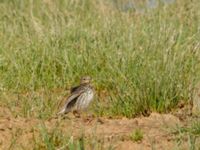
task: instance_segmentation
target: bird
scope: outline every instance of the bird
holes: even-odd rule
[[[91,84],[91,82],[92,78],[89,76],[83,76],[80,81],[80,85],[75,87],[71,88],[69,97],[68,97],[66,102],[65,103],[64,107],[56,114],[58,115],[62,115],[66,114],[70,112],[77,113],[77,112],[80,113],[82,111],[88,110],[87,109],[89,105],[93,100],[94,96],[94,90]]]

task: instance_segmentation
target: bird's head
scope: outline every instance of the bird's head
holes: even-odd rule
[[[89,76],[83,76],[81,79],[80,84],[89,84],[91,82],[92,78]]]

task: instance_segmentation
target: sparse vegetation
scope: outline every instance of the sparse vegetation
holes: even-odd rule
[[[136,129],[131,133],[130,137],[132,141],[137,142],[142,140],[143,138],[143,131],[142,133],[141,129]]]
[[[84,137],[78,138],[75,139],[73,136],[67,135],[68,134],[58,129],[58,127],[56,127],[52,130],[50,132],[44,124],[41,124],[39,127],[39,136],[36,136],[34,140],[35,142],[34,146],[35,145],[34,149],[44,149],[53,150],[58,149],[62,150],[66,149],[73,150],[77,149],[80,150],[84,150],[85,148]]]
[[[177,127],[174,131],[173,129],[173,133],[175,133],[176,137],[176,142],[177,140],[178,145],[180,145],[184,143],[186,141],[188,142],[188,146],[190,150],[192,150],[199,149],[200,147],[200,124],[199,120],[197,121],[193,121],[191,124],[186,127]]]
[[[42,122],[37,129],[39,129],[39,135],[37,135],[38,133],[36,130],[34,138],[33,140],[34,142],[34,148],[32,149],[41,150],[39,149],[56,150],[66,150],[64,149],[71,150],[81,150],[90,149],[101,150],[105,149],[105,144],[103,142],[96,139],[95,136],[93,137],[88,138],[84,136],[84,132],[82,133],[80,137],[71,135],[69,133],[65,132],[59,128],[59,123],[57,123],[57,126],[50,130],[43,124]],[[111,144],[107,149],[106,147],[107,150],[111,150],[112,148]]]

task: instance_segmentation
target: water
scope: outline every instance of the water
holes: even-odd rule
[[[151,9],[153,9],[158,7],[158,1],[156,0],[148,0],[146,6]]]
[[[170,4],[175,2],[175,0],[162,0],[162,2],[166,4]]]
[[[136,10],[138,12],[144,12],[146,8],[147,9],[154,9],[158,7],[160,2],[161,3],[162,3],[166,5],[172,4],[176,1],[174,0],[149,0],[145,1],[139,0],[113,0],[114,3],[116,7],[123,11]]]

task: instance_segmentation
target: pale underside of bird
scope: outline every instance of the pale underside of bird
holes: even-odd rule
[[[63,108],[60,112],[56,113],[59,115],[64,114],[70,113],[68,112],[78,111],[76,112],[84,111],[86,110],[93,99],[94,95],[94,91],[90,83],[91,78],[89,77],[83,77],[81,80],[81,84],[78,86],[71,89],[71,93],[69,97],[68,97],[66,102]]]

